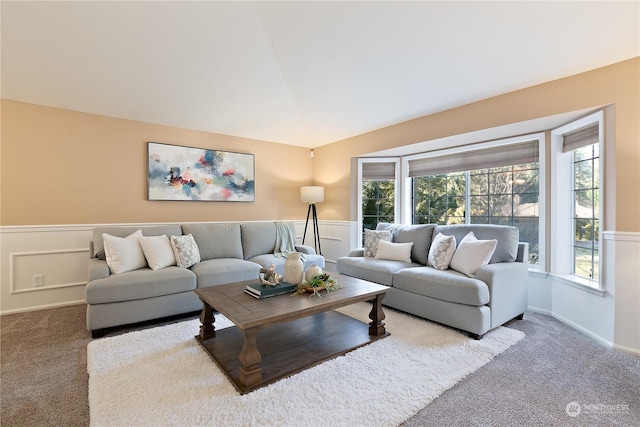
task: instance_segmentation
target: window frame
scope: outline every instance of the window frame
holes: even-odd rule
[[[547,271],[546,258],[546,228],[547,224],[546,217],[546,178],[547,174],[546,155],[546,144],[547,136],[545,132],[533,133],[472,144],[431,151],[402,157],[401,178],[402,195],[410,195],[412,188],[412,179],[409,175],[409,161],[417,159],[474,151],[520,143],[533,140],[538,140],[539,156],[538,166],[539,182],[538,209],[539,213],[538,220],[539,264],[529,264],[530,271]],[[402,198],[401,215],[402,223],[411,225],[413,208],[411,197],[407,196]],[[466,205],[470,207],[470,193],[467,185],[466,196]],[[465,224],[469,219],[470,209],[466,209],[465,218]]]
[[[394,215],[395,221],[397,224],[400,217],[401,208],[400,207],[401,196],[400,181],[400,166],[401,162],[399,157],[381,157],[379,158],[358,158],[357,177],[357,223],[356,227],[357,233],[361,233],[363,229],[363,211],[362,207],[363,201],[362,195],[363,189],[363,183],[362,174],[363,164],[368,163],[394,163],[395,165],[394,205]],[[361,242],[362,239],[358,238],[356,241]]]
[[[603,269],[605,254],[602,246],[605,203],[605,188],[604,184],[606,151],[605,146],[604,111],[601,110],[552,130],[551,131],[551,205],[551,212],[557,213],[551,217],[550,236],[550,245],[555,249],[550,264],[550,272],[569,284],[587,288],[597,292],[604,292]],[[562,153],[564,135],[597,122],[599,126],[599,189],[598,266],[599,270],[598,281],[573,274],[574,256],[574,233],[573,220],[575,216],[574,181],[574,150]],[[558,212],[570,212],[570,215],[559,215]]]

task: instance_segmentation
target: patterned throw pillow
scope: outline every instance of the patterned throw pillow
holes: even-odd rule
[[[446,236],[439,232],[434,238],[431,245],[428,257],[428,264],[433,267],[439,270],[447,270],[456,250],[456,240],[454,235]]]
[[[370,257],[372,258],[376,256],[378,244],[378,240],[392,241],[392,231],[388,230],[371,230],[365,229],[364,257]]]
[[[171,244],[176,260],[178,266],[184,268],[188,268],[201,261],[199,250],[194,238],[191,234],[187,235],[177,236],[171,236]]]

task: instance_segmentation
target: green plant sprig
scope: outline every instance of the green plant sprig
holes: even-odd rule
[[[313,289],[313,293],[309,296],[311,297],[315,295],[321,297],[320,293],[319,293],[322,288],[326,289],[327,293],[333,291],[343,288],[336,280],[331,278],[328,274],[324,273],[312,277],[309,281],[300,283],[296,289],[296,294],[301,294],[305,292],[309,288]]]

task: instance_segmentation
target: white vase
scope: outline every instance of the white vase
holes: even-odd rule
[[[308,282],[314,277],[323,273],[322,269],[318,266],[314,264],[313,264],[306,269],[305,276],[305,281]]]
[[[289,283],[296,285],[301,283],[303,280],[303,275],[304,271],[303,263],[301,259],[301,253],[295,252],[288,254],[286,261],[285,261],[283,281]]]

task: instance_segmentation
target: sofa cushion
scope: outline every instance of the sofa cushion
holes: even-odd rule
[[[428,265],[439,270],[447,270],[455,252],[456,246],[456,240],[455,236],[449,235],[445,235],[441,233],[437,233],[431,245],[428,258]]]
[[[234,258],[243,259],[240,225],[236,223],[198,223],[194,224],[183,224],[182,229],[184,234],[192,234],[196,242],[200,252],[201,260],[207,260],[221,258]]]
[[[373,230],[365,229],[364,256],[372,258],[377,254],[378,241],[381,240],[392,241],[392,232],[389,230]]]
[[[399,261],[379,260],[374,258],[356,257],[340,257],[337,261],[337,271],[340,273],[370,281],[384,285],[391,286],[393,282],[393,277],[394,273],[410,266],[417,267],[421,265],[416,263],[409,264]]]
[[[156,297],[188,291],[196,290],[196,276],[192,271],[176,267],[169,267],[156,271],[146,268],[128,272],[126,274],[112,275],[107,278],[90,281],[86,288],[86,304],[98,304],[118,302]]]
[[[416,294],[442,300],[456,303],[476,306],[485,305],[489,303],[490,296],[487,284],[477,279],[469,277],[461,273],[451,270],[442,271],[429,267],[420,267],[416,268],[405,268],[395,274],[393,280],[393,287],[399,289]]]
[[[197,278],[197,287],[200,288],[216,285],[250,280],[254,280],[258,281],[258,277],[261,266],[252,262],[235,258],[219,258],[202,261],[192,266],[190,270],[196,274]]]
[[[146,267],[147,263],[141,246],[139,241],[142,236],[141,230],[139,230],[124,238],[110,235],[106,233],[102,234],[106,260],[112,273],[119,274]]]
[[[487,265],[497,245],[497,240],[478,240],[475,236],[473,232],[469,232],[458,245],[450,264],[450,268],[471,277],[475,277],[475,272],[482,266]]]
[[[446,235],[454,235],[459,243],[466,234],[473,231],[478,240],[487,240],[496,239],[498,242],[495,250],[488,264],[499,262],[514,262],[518,253],[519,231],[516,227],[500,225],[478,224],[458,224],[456,225],[440,225],[435,228],[434,233],[440,232]]]
[[[397,243],[380,240],[378,243],[378,249],[375,258],[379,259],[395,261],[403,261],[401,262],[411,263],[411,253],[413,242],[403,243]]]
[[[172,225],[152,226],[134,227],[136,226],[115,226],[97,227],[92,230],[92,236],[90,256],[92,258],[106,259],[104,249],[102,234],[105,233],[114,236],[121,237],[125,237],[140,229],[144,236],[154,236],[165,235],[169,237],[172,235],[182,235],[182,230],[181,225],[177,224]]]
[[[166,235],[159,236],[142,236],[139,241],[148,264],[152,270],[158,270],[169,266],[176,265],[176,260],[171,243]]]
[[[274,253],[276,236],[276,224],[273,222],[258,222],[254,223],[244,223],[240,225],[241,229],[241,237],[243,253],[243,258],[246,260],[250,259],[258,255]]]
[[[392,241],[398,243],[406,243],[413,242],[411,257],[412,261],[423,265],[427,265],[428,255],[433,235],[433,231],[436,226],[435,224],[424,224],[406,225],[386,223],[378,223],[377,230],[391,230],[393,234]]]
[[[199,250],[194,238],[190,233],[186,235],[178,236],[171,236],[171,246],[178,266],[182,268],[188,268],[201,261],[201,256]]]

